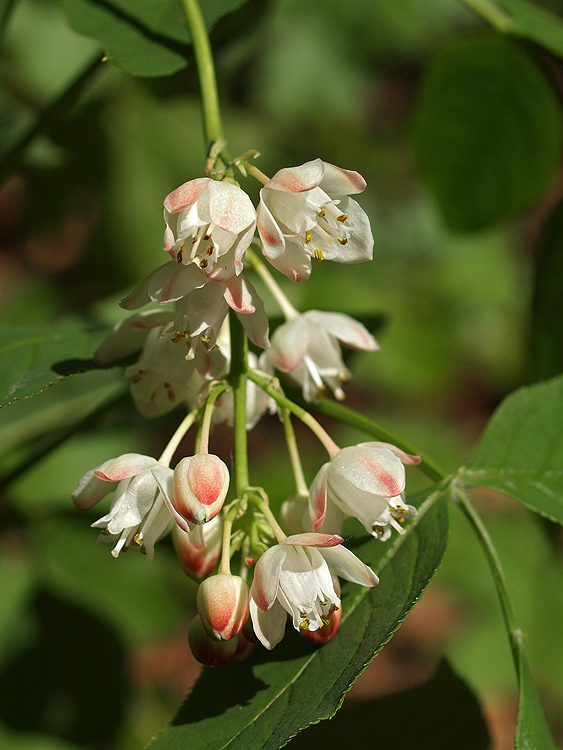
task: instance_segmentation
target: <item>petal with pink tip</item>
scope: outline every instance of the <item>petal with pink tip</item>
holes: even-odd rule
[[[267,611],[261,611],[252,598],[250,601],[250,615],[252,619],[253,629],[255,634],[258,639],[267,649],[271,650],[282,640],[285,633],[287,618],[287,613],[280,603],[275,601],[272,607]]]
[[[342,195],[356,194],[362,192],[366,186],[366,181],[358,172],[346,170],[326,162],[323,162],[324,168],[324,172],[323,177],[320,183],[320,187],[332,197]]]
[[[281,571],[288,551],[281,545],[275,545],[267,550],[260,558],[255,568],[254,579],[251,588],[251,596],[261,611],[266,612],[272,607],[276,599]]]
[[[419,454],[412,455],[407,453],[396,446],[392,444],[383,442],[372,442],[359,443],[357,447],[385,447],[392,451],[404,464],[411,465],[419,465],[422,459]]]
[[[350,316],[342,313],[313,310],[309,310],[302,315],[306,320],[319,326],[351,348],[360,350],[373,351],[380,348],[374,338],[363,325]]]
[[[346,548],[341,545],[328,549],[324,549],[321,553],[329,565],[330,569],[333,573],[350,581],[356,583],[369,587],[375,586],[379,581],[378,576],[354,554]]]
[[[164,200],[164,207],[171,213],[175,213],[192,205],[198,198],[204,189],[213,181],[209,178],[197,178],[183,184],[170,193]]]
[[[285,168],[278,171],[265,187],[290,192],[301,192],[306,191],[318,186],[323,179],[325,169],[323,161],[319,158],[292,168]]]
[[[256,213],[253,205],[247,194],[239,187],[231,183],[214,181],[209,184],[209,204],[212,223],[224,230],[234,234],[238,234],[250,226],[254,226],[256,219]]]
[[[270,263],[278,270],[295,283],[308,279],[311,274],[311,259],[301,248],[298,244],[287,239],[284,252],[277,257],[270,257],[266,256]]]
[[[390,449],[383,447],[364,447],[355,446],[342,449],[333,459],[329,471],[329,475],[335,475],[343,479],[351,485],[365,492],[385,497],[394,497],[401,494],[405,487],[405,472],[404,467],[400,460]]]
[[[285,250],[285,242],[283,234],[280,228],[274,218],[269,208],[262,197],[262,190],[261,192],[261,199],[257,211],[257,229],[260,237],[262,252],[269,259],[278,257]]]
[[[87,510],[94,506],[97,502],[113,490],[114,488],[111,484],[97,477],[93,469],[82,477],[76,489],[72,494],[72,499],[76,507],[80,510]]]
[[[257,296],[253,286],[241,275],[232,277],[224,282],[224,298],[228,305],[237,313],[250,314],[255,312],[254,300]]]
[[[135,475],[146,469],[156,466],[158,462],[155,458],[137,453],[124,454],[116,458],[110,459],[97,467],[94,472],[98,478],[108,482],[116,482]]]
[[[147,304],[150,300],[148,293],[148,291],[151,275],[143,280],[139,286],[129,295],[121,300],[120,305],[123,309],[132,310],[137,309]]]
[[[239,319],[250,341],[257,346],[264,349],[270,347],[269,336],[269,321],[265,311],[264,305],[262,300],[248,281],[242,280],[249,288],[253,306],[255,307],[255,311],[251,314],[243,314],[237,313]]]
[[[316,532],[322,526],[327,512],[327,476],[330,463],[325,463],[318,472],[311,486],[309,494],[309,512],[311,521],[313,525],[313,528]]]
[[[279,369],[285,372],[290,372],[300,365],[307,351],[309,345],[311,330],[304,315],[300,315],[292,320],[288,321],[277,328],[272,337],[272,347],[271,358],[275,366]]]
[[[325,534],[313,532],[307,532],[290,536],[283,540],[282,544],[286,545],[329,548],[336,546],[343,542],[343,538],[338,535]]]

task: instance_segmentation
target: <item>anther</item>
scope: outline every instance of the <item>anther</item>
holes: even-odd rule
[[[318,262],[321,262],[324,258],[324,254],[322,249],[315,249],[314,252],[314,256]]]
[[[183,259],[183,254],[186,248],[184,243],[178,252],[177,257],[177,259],[176,259],[178,263],[181,263]]]
[[[342,214],[337,217],[337,221],[342,222],[344,222],[349,218],[347,214]]]
[[[205,242],[206,241],[210,239],[210,234],[206,233],[203,238]]]
[[[326,215],[327,211],[326,207],[325,209],[324,207],[318,214],[319,217],[322,218]]]
[[[137,374],[131,377],[131,382],[136,383],[140,382],[142,378],[148,375],[150,373],[146,370],[140,370]]]
[[[164,381],[163,385],[167,392],[168,398],[170,401],[174,401],[176,396],[174,391],[172,387],[169,383],[165,382]]]
[[[311,240],[312,236],[310,231],[306,231],[305,236],[306,245],[307,244],[309,244]]]
[[[306,618],[302,620],[299,626],[299,629],[301,632],[308,629],[310,624],[310,623],[309,619]]]
[[[208,264],[208,260],[206,258],[202,258],[199,264],[200,268],[204,269],[207,268]]]
[[[347,238],[343,238],[337,237],[338,242],[342,245],[346,245],[348,241],[348,239]]]

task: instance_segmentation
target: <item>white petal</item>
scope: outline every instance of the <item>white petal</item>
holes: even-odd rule
[[[257,212],[257,228],[261,240],[262,252],[269,259],[278,257],[285,250],[285,242],[283,234],[279,226],[272,215],[269,208],[262,198],[262,190],[261,197]]]
[[[285,168],[278,171],[271,180],[267,183],[266,187],[278,190],[292,192],[299,192],[306,191],[318,186],[323,178],[325,171],[325,166],[321,159],[316,159],[292,168]]]
[[[96,364],[104,365],[124,358],[141,349],[151,328],[163,325],[170,320],[170,312],[165,310],[148,310],[134,315],[116,324],[112,330],[98,349],[94,357]]]
[[[94,473],[94,468],[82,477],[76,489],[72,494],[72,498],[75,505],[79,510],[87,510],[94,506],[98,501],[115,489],[112,484],[97,477]]]
[[[327,510],[327,475],[329,467],[329,463],[325,463],[318,472],[311,486],[309,494],[309,512],[314,531],[316,531],[320,528],[324,521]]]
[[[394,497],[401,494],[405,487],[405,471],[402,462],[391,450],[384,447],[365,447],[353,446],[342,449],[331,462],[331,467],[329,471],[329,484],[331,475],[338,475],[360,490],[387,497]]]
[[[210,207],[211,219],[215,225],[231,233],[238,234],[255,223],[256,215],[253,204],[247,194],[239,187],[230,183],[212,180],[209,185]]]
[[[366,183],[363,177],[358,173],[354,171],[345,170],[326,162],[323,162],[324,168],[324,172],[323,177],[320,183],[320,187],[332,197],[334,196],[347,195],[361,192],[366,188]]]
[[[167,196],[164,201],[164,208],[171,213],[175,213],[185,209],[194,203],[212,180],[209,178],[199,178],[187,182],[178,187]]]
[[[379,346],[373,337],[363,325],[350,316],[342,313],[313,310],[309,310],[302,315],[305,319],[319,326],[351,348],[363,350],[378,350]]]
[[[267,611],[272,607],[277,595],[279,579],[282,567],[288,553],[288,549],[280,545],[275,545],[267,550],[260,558],[256,564],[254,578],[251,589],[251,595],[256,602],[258,607],[263,611]]]
[[[309,344],[311,330],[304,316],[300,315],[292,320],[285,323],[277,328],[272,337],[272,345],[271,358],[277,368],[285,372],[290,372],[296,368],[302,361]]]
[[[294,282],[299,282],[308,279],[311,273],[311,258],[303,251],[299,245],[286,238],[286,244],[284,252],[277,257],[273,258],[266,256],[270,263],[278,270]]]
[[[153,457],[135,453],[128,453],[115,458],[110,459],[99,466],[94,470],[96,476],[103,480],[110,482],[115,482],[135,475],[146,469],[156,465],[158,461]]]
[[[185,265],[170,261],[154,271],[149,278],[148,294],[152,300],[160,304],[176,301],[187,295],[196,288],[203,287],[207,282],[207,277],[197,266],[192,263]]]
[[[337,261],[345,263],[357,263],[372,260],[373,256],[373,248],[374,242],[369,219],[366,214],[356,201],[348,198],[344,198],[339,205],[339,209],[343,214],[347,214],[348,218],[344,225],[349,230],[348,243],[339,247]]]
[[[336,546],[342,543],[343,539],[339,535],[329,534],[325,534],[314,532],[306,532],[286,537],[282,543],[283,545],[300,546],[324,548]]]
[[[271,650],[282,640],[285,633],[287,614],[281,605],[276,601],[270,609],[265,612],[259,609],[254,601],[251,597],[250,602],[250,614],[255,634],[260,641],[267,649]]]
[[[320,553],[324,557],[333,573],[350,581],[369,587],[375,586],[379,581],[377,575],[348,549],[340,545],[340,546],[327,549],[323,549]]]

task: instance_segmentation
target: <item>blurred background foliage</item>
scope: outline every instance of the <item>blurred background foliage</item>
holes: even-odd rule
[[[348,401],[437,458],[450,471],[462,465],[496,404],[515,387],[562,370],[560,283],[563,260],[561,237],[561,60],[533,45],[480,36],[485,26],[457,0],[357,0],[344,6],[334,0],[253,0],[246,18],[224,17],[212,33],[230,153],[260,150],[259,168],[267,173],[317,157],[363,173],[369,188],[359,200],[371,219],[375,240],[374,262],[362,266],[315,265],[310,282],[285,288],[297,308],[337,309],[377,323],[380,352],[355,357]],[[171,718],[198,671],[187,646],[187,625],[194,608],[195,584],[182,574],[169,541],[160,544],[152,564],[133,552],[114,560],[89,525],[101,512],[76,513],[69,495],[84,472],[111,456],[133,451],[159,453],[177,423],[176,413],[149,423],[134,413],[117,369],[78,375],[34,397],[0,409],[0,469],[3,491],[0,512],[0,745],[11,750],[64,750],[141,747]],[[55,326],[80,321],[97,328],[111,325],[123,316],[116,303],[162,260],[162,198],[177,185],[202,174],[205,159],[194,65],[164,79],[132,78],[105,62],[72,110],[37,137],[0,185],[0,310],[3,324]],[[442,653],[481,696],[497,750],[512,746],[517,688],[493,583],[471,533],[453,510],[450,550],[433,586],[386,649],[355,684],[350,701],[410,686],[431,675]],[[557,737],[563,733],[563,640],[556,638],[563,620],[562,535],[514,503],[489,492],[476,498],[504,561],[535,677]],[[6,155],[38,115],[100,53],[97,43],[70,30],[57,0],[19,0],[5,26],[0,67],[0,125],[2,154]],[[264,437],[282,428],[266,417],[250,435],[252,482],[265,485],[275,505],[292,493],[284,456]],[[473,65],[492,59],[494,71],[467,78],[474,99],[468,107],[463,72],[454,70],[461,53]],[[467,148],[456,179],[446,186],[442,172],[452,143]],[[298,425],[309,481],[323,456],[320,449]],[[229,432],[222,427],[215,438],[216,450],[229,460]],[[341,444],[366,438],[353,430],[331,426]],[[516,59],[522,67],[512,89],[504,86]],[[562,1],[537,3],[561,13]],[[412,469],[410,489],[425,485]],[[255,199],[259,185],[244,184]],[[433,96],[441,113],[432,120]]]

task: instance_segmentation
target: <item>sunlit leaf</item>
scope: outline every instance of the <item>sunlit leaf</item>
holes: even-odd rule
[[[66,329],[15,327],[5,327],[0,329],[0,407],[33,395],[75,373],[86,371],[95,367],[92,358],[106,332],[90,332],[75,328]]]
[[[555,91],[534,58],[517,42],[493,33],[460,38],[447,45],[431,62],[420,92],[420,98],[413,124],[413,142],[418,172],[436,198],[445,221],[453,230],[464,231],[484,229],[518,214],[530,206],[546,188],[559,162],[563,133],[561,106]]]
[[[228,746],[229,750],[278,750],[294,735],[314,722],[331,717],[341,704],[345,693],[401,623],[434,574],[445,552],[448,522],[444,499],[439,491],[428,497],[417,518],[390,549],[379,567],[380,585],[371,590],[348,587],[341,626],[336,637],[323,647],[314,650],[292,630],[270,654],[261,648],[250,661],[204,671],[173,724],[160,735],[151,746],[152,750],[195,746],[200,750],[219,750]],[[371,555],[382,555],[382,547],[371,539],[353,552],[368,561]]]
[[[181,3],[177,0],[80,0],[65,0],[64,6],[69,24],[76,32],[98,39],[108,55],[129,73],[141,76],[161,76],[170,74],[186,66],[191,40]],[[205,21],[209,29],[222,16],[243,4],[244,0],[206,0],[201,6]]]
[[[461,473],[461,479],[466,485],[487,487],[506,494],[554,521],[563,523],[563,418],[563,377],[559,376],[549,381],[520,389],[506,398],[493,415],[468,464]]]

